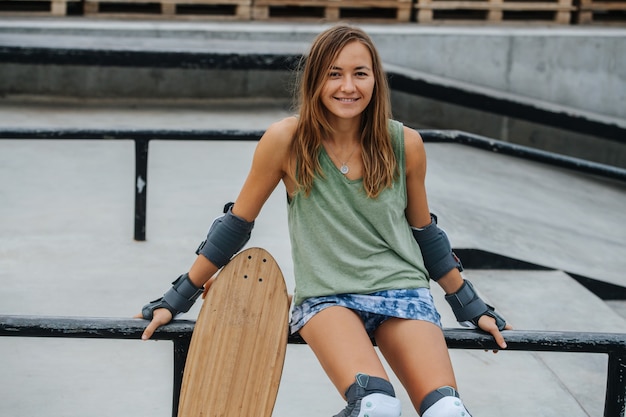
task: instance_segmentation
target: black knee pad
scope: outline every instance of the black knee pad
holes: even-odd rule
[[[448,386],[444,386],[433,391],[426,395],[420,406],[420,415],[423,417],[471,417],[471,415],[464,405],[457,391],[452,387]]]
[[[365,374],[360,373],[356,375],[356,382],[351,385],[345,393],[348,403],[347,407],[334,417],[359,417],[363,416],[376,417],[399,417],[401,413],[401,408],[399,400],[395,396],[395,392],[390,382],[382,378],[369,376]]]

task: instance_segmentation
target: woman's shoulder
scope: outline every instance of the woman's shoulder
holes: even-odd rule
[[[423,141],[421,136],[418,131],[412,128],[408,127],[404,125],[403,128],[404,144],[407,152],[413,152],[423,150]]]
[[[297,126],[297,119],[294,117],[288,117],[275,122],[270,125],[265,132],[257,145],[255,154],[258,160],[273,166],[279,166],[286,171],[291,155],[291,145],[293,141],[293,137]]]
[[[298,120],[295,116],[291,116],[275,122],[270,125],[266,131],[264,136],[269,137],[275,140],[287,140],[290,142],[296,130],[298,124]]]
[[[412,128],[403,125],[404,143],[404,147],[406,158],[406,164],[407,168],[415,166],[420,166],[425,163],[426,155],[423,141],[419,132]]]
[[[398,137],[404,139],[404,142],[410,142],[414,144],[419,143],[422,141],[421,135],[416,130],[405,125],[401,122],[397,120],[393,119],[389,119],[388,124],[392,137]]]
[[[259,143],[259,147],[262,149],[267,149],[277,154],[284,154],[289,153],[294,134],[298,123],[297,118],[292,116],[293,117],[287,117],[271,124],[266,130]]]

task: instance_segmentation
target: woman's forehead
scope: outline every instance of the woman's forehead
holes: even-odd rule
[[[361,67],[365,66],[371,69],[372,65],[372,57],[368,48],[359,41],[352,41],[344,46],[338,53],[332,63],[332,66],[337,68],[352,67]]]

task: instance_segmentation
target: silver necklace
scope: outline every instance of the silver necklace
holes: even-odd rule
[[[344,175],[348,174],[350,169],[349,168],[347,164],[358,147],[358,143],[348,157],[345,162],[341,162],[341,160],[334,152],[329,143],[329,149],[336,160],[340,161],[341,165],[339,169],[342,174]]]

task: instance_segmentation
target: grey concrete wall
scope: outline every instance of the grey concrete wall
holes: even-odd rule
[[[380,28],[371,31],[378,45],[385,61],[410,68],[445,77],[581,110],[618,118],[626,118],[626,28],[610,28],[451,28],[429,27],[413,29],[410,35],[403,35],[401,28],[386,30]]]
[[[209,100],[219,98],[275,98],[283,101],[291,95],[294,78],[288,72],[271,71],[184,69],[122,67],[108,67],[68,65],[0,64],[0,95],[13,96],[51,96],[56,97],[138,99],[146,98],[163,99],[202,99]]]
[[[626,120],[626,27],[488,27],[476,26],[466,27],[426,26],[414,24],[384,25],[362,24],[372,36],[386,62],[429,73],[585,111]],[[7,35],[13,34],[77,36],[83,40],[90,35],[98,46],[106,36],[116,38],[149,48],[158,48],[159,42],[183,50],[188,48],[223,49],[232,41],[259,42],[279,50],[304,50],[316,34],[328,25],[307,23],[217,22],[124,22],[124,21],[81,20],[16,20],[0,22],[0,45]]]

